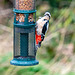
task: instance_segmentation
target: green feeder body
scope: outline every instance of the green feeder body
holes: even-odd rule
[[[14,11],[14,59],[10,61],[10,64],[18,66],[30,66],[39,64],[40,63],[36,60],[36,56],[35,41],[35,32],[36,18],[35,2],[35,0],[15,0],[15,7],[13,11]]]

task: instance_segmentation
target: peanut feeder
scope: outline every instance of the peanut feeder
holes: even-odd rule
[[[13,43],[14,47],[14,52],[13,50],[14,55],[13,60],[10,61],[10,64],[18,66],[28,66],[37,65],[39,63],[36,59],[36,55],[35,42],[35,32],[36,18],[35,2],[35,0],[15,0],[15,7],[13,11],[14,11],[14,45]]]

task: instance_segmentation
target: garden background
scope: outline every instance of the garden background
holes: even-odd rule
[[[38,50],[37,55],[38,56],[36,56],[40,63],[38,64],[40,65],[34,66],[24,67],[14,66],[10,65],[10,60],[12,60],[13,52],[13,26],[14,14],[13,12],[14,0],[0,0],[0,75],[75,75],[75,0],[36,0],[37,17],[37,20],[39,16],[43,16],[43,14],[47,11],[49,11],[50,12],[52,17],[51,17],[49,29],[46,35],[44,42],[42,43],[42,47]]]

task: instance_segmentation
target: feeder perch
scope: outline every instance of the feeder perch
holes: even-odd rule
[[[13,27],[14,33],[14,45],[13,43],[14,47],[14,52],[13,50],[14,55],[13,60],[10,61],[11,66],[12,65],[21,66],[30,66],[39,64],[40,63],[36,60],[36,56],[35,41],[35,32],[36,18],[35,2],[35,0],[15,0],[15,7],[13,11],[14,11],[14,29]]]

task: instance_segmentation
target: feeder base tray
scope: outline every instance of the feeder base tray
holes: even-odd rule
[[[36,60],[26,61],[27,60],[23,61],[25,60],[20,60],[14,59],[10,61],[11,66],[12,65],[19,66],[31,66],[39,64],[40,63]]]

